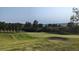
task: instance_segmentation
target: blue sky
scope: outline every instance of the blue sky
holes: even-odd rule
[[[26,21],[33,22],[35,20],[37,20],[41,23],[65,23],[71,21],[69,20],[71,15],[72,15],[72,7],[0,7],[0,21],[11,22],[15,23],[16,22],[25,23]]]

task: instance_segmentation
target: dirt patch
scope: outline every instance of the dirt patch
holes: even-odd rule
[[[59,37],[50,37],[47,39],[52,40],[69,40],[67,38]]]

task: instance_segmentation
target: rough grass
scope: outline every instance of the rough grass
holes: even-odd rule
[[[25,32],[23,33],[0,33],[0,51],[79,51],[79,35],[67,35],[53,34],[52,34],[41,32],[36,33],[38,32]],[[50,37],[57,37],[66,38],[68,39],[64,41],[62,40],[51,40],[47,39]]]

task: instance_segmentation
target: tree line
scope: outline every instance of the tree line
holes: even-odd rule
[[[24,23],[26,24],[18,23],[12,23],[0,22],[0,32],[19,32],[23,31],[28,32],[44,32],[45,30],[45,32],[49,31],[50,28],[55,27],[59,27],[61,25],[53,24],[42,24],[40,23],[36,20],[35,19],[33,23],[29,22]]]
[[[24,23],[26,24],[18,23],[10,23],[0,22],[0,32],[42,32],[55,33],[63,34],[74,33],[79,33],[79,25],[75,25],[75,23],[71,22],[67,23],[66,26],[63,26],[63,23],[62,25],[58,24],[44,24],[40,23],[36,20],[34,20],[33,23],[29,22]]]
[[[44,24],[40,23],[36,20],[33,21],[33,23],[29,22],[24,23],[26,24],[18,23],[12,23],[0,22],[0,32],[44,32],[53,33],[66,34],[71,34],[76,33],[74,34],[79,34],[79,12],[78,8],[73,8],[73,13],[74,13],[70,18],[70,22],[65,25],[67,26],[63,26],[63,23],[62,25],[60,24]]]

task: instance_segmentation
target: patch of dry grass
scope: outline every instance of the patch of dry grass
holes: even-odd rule
[[[35,32],[31,33],[33,32],[26,32],[22,33],[0,33],[0,51],[79,51],[79,35],[66,35],[52,34],[42,32],[36,33],[38,32],[33,33]],[[60,40],[49,40],[48,37],[63,37],[68,39],[66,41]]]

